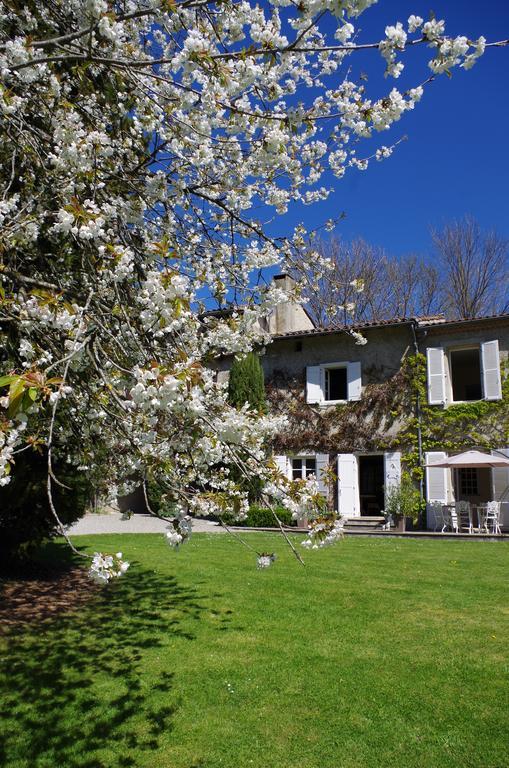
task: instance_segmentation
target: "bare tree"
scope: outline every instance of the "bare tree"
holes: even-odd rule
[[[420,275],[420,280],[417,288],[418,294],[417,306],[420,308],[418,314],[425,316],[442,313],[444,312],[444,301],[443,294],[441,290],[440,275],[439,271],[435,265],[424,260],[421,260],[419,265]]]
[[[483,233],[475,219],[467,218],[431,232],[436,253],[433,260],[410,254],[397,258],[389,256],[382,248],[372,246],[360,238],[348,243],[336,238],[318,243],[318,252],[332,262],[332,270],[317,282],[308,281],[304,291],[311,312],[319,324],[325,326],[334,324],[349,325],[390,318],[424,316],[441,313],[450,318],[469,318],[509,311],[509,242],[494,231]]]
[[[441,289],[447,314],[453,317],[466,318],[499,313],[509,310],[509,242],[494,231],[483,233],[478,223],[470,216],[447,225],[440,231],[433,231],[432,235],[441,268]]]
[[[436,269],[414,254],[397,259],[389,256],[383,249],[372,246],[360,238],[349,243],[334,238],[319,243],[318,249],[321,255],[331,259],[333,269],[317,283],[308,283],[304,293],[309,302],[308,307],[318,323],[325,326],[333,324],[347,325],[396,317],[411,317],[417,315],[436,313],[441,305],[438,274]]]
[[[331,260],[331,268],[319,281],[307,282],[304,292],[310,310],[319,325],[346,324],[368,320],[379,315],[387,301],[386,290],[386,282],[383,277],[386,268],[387,256],[383,250],[370,245],[360,238],[347,244],[336,237],[330,240],[319,242],[317,248],[319,254]]]

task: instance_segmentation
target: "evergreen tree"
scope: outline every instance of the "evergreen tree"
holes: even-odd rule
[[[254,409],[261,412],[266,412],[267,408],[265,396],[264,376],[259,357],[253,353],[248,353],[245,357],[234,360],[230,373],[228,396],[229,402],[236,407],[240,408],[247,402]]]
[[[247,402],[253,410],[263,413],[267,411],[263,370],[258,355],[249,352],[244,358],[235,358],[230,371],[228,397],[230,404],[237,408],[241,408]],[[258,501],[262,488],[262,484],[257,476],[253,476],[248,480],[235,471],[235,467],[231,467],[231,474],[248,493],[249,503]]]

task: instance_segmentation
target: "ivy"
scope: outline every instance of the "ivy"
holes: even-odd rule
[[[488,451],[509,443],[509,367],[507,362],[502,364],[502,399],[497,401],[476,401],[453,404],[446,407],[427,404],[427,395],[426,358],[421,353],[406,360],[404,367],[414,403],[420,402],[420,416],[422,448],[423,452],[438,450],[449,452],[476,447]],[[417,448],[419,422],[415,414],[407,419],[398,436],[398,444],[404,448],[404,460],[415,479],[421,479],[423,471],[419,464],[419,458]]]
[[[401,450],[404,465],[415,481],[422,480],[423,471],[419,461],[418,441],[419,425],[421,430],[422,452],[441,450],[451,452],[474,447],[488,451],[509,443],[509,363],[502,364],[502,399],[498,401],[477,401],[453,404],[447,407],[427,404],[426,357],[422,354],[407,356],[398,372],[384,382],[368,384],[364,389],[361,401],[325,408],[307,404],[304,395],[305,388],[303,380],[288,377],[282,372],[277,372],[268,385],[268,398],[272,411],[284,413],[288,416],[288,429],[277,437],[276,448],[281,451],[295,452],[312,449],[336,453],[347,453],[359,451]],[[381,377],[381,370],[366,371],[372,382]]]

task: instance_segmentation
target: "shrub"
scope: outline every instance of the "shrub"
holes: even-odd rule
[[[417,521],[420,509],[420,495],[413,483],[411,478],[407,474],[403,474],[400,485],[388,488],[386,492],[385,511],[385,515],[390,515],[396,520],[403,517],[407,517],[412,518],[413,522]]]
[[[252,505],[249,509],[248,515],[246,519],[242,521],[233,524],[247,527],[276,527],[277,523],[271,510],[267,508]],[[274,510],[283,525],[295,525],[297,521],[293,520],[291,512],[282,507],[278,507]]]
[[[164,483],[156,477],[150,476],[146,480],[147,494],[151,510],[157,514],[166,517],[171,517],[175,514],[176,508],[175,502]]]
[[[5,567],[30,557],[37,546],[45,539],[59,535],[57,523],[49,505],[47,494],[47,452],[26,451],[16,455],[16,469],[7,485],[0,488],[0,561]],[[52,483],[52,495],[59,518],[64,525],[70,524],[82,517],[93,497],[93,488],[87,475],[68,463],[54,461],[53,466],[54,474],[65,487]]]

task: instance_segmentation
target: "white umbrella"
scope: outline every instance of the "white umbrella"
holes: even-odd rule
[[[484,468],[509,467],[509,459],[502,456],[493,455],[474,450],[470,450],[442,460],[425,465],[426,467],[449,468]]]

